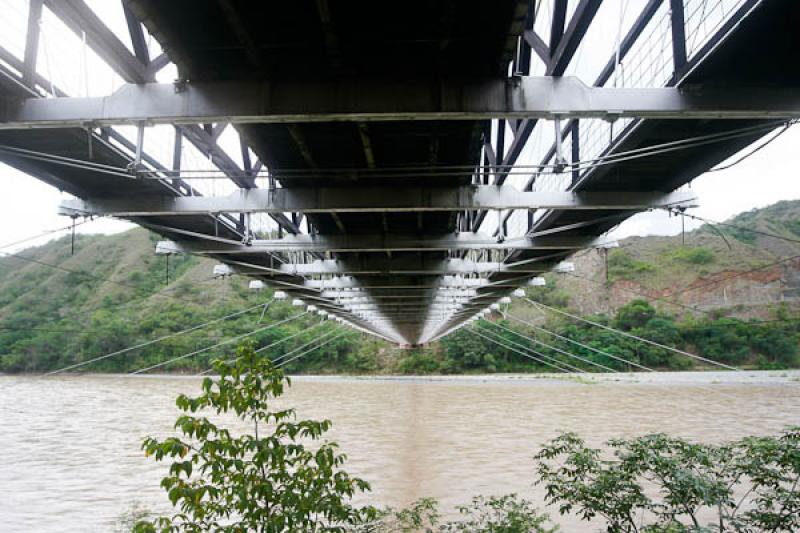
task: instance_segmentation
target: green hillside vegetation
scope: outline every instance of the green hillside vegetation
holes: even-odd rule
[[[622,240],[619,249],[611,250],[608,256],[609,281],[631,280],[650,288],[663,288],[688,284],[697,278],[724,271],[738,271],[759,267],[772,261],[800,254],[800,201],[783,201],[761,209],[755,209],[740,214],[725,222],[729,224],[781,236],[783,240],[725,225],[714,226],[705,224],[696,230],[688,232],[683,236],[660,236],[634,237]]]
[[[166,258],[153,253],[156,238],[143,230],[133,230],[117,236],[78,236],[75,255],[71,255],[68,238],[19,253],[27,261],[15,256],[0,260],[0,369],[7,371],[39,372],[62,367],[129,347],[267,302],[272,291],[249,291],[246,278],[211,279],[213,262],[188,256],[170,257],[170,283],[166,283]],[[285,303],[272,303],[262,318],[263,306],[229,320],[86,366],[83,370],[101,372],[124,372],[146,367],[254,330],[303,312]],[[331,360],[341,370],[360,371],[362,350],[367,348],[373,356],[379,344],[354,333],[349,333],[302,359],[306,370],[322,369]],[[318,317],[306,316],[252,336],[261,346],[291,335],[298,334],[288,348],[300,346],[333,327],[333,323],[321,325]],[[231,349],[229,345],[165,366],[162,370],[194,372],[209,368],[210,360]],[[281,345],[265,352],[274,357],[283,353]]]
[[[68,237],[0,259],[0,372],[43,372],[86,361],[253,307],[251,311],[191,332],[98,361],[79,370],[91,372],[127,372],[144,368],[248,333],[303,312],[286,302],[273,302],[262,316],[263,304],[271,299],[271,291],[249,291],[247,277],[211,279],[213,261],[187,256],[171,256],[167,281],[166,258],[153,253],[157,237],[139,229],[112,236],[78,236],[73,256]],[[695,368],[695,360],[553,314],[542,315],[525,303],[513,303],[510,314],[529,320],[574,342],[565,341],[507,319],[498,324],[521,333],[523,337],[486,323],[478,325],[505,347],[463,329],[428,347],[405,350],[353,331],[288,364],[287,371],[302,373],[405,374],[550,371],[548,367],[516,353],[525,348],[535,349],[553,360],[593,369],[563,351],[619,371],[634,368],[605,353],[643,365],[666,369]],[[699,315],[639,300],[633,300],[610,316],[600,315],[589,318],[652,340],[729,364],[760,368],[797,367],[800,320],[787,304],[771,306],[769,316],[746,321],[728,316],[729,309]],[[608,258],[610,281],[629,280],[654,288],[680,287],[709,274],[753,268],[784,257],[800,254],[800,245],[736,230],[703,227],[686,235],[686,246],[679,237],[628,238]],[[249,336],[261,347],[290,336],[294,337],[263,352],[275,358],[313,340],[317,335],[335,329],[335,323],[321,323],[318,316],[305,316]],[[792,238],[800,238],[800,202],[785,202],[739,215],[732,222]],[[548,287],[528,289],[529,297],[556,308],[583,309],[584,291],[572,290],[569,279],[551,275]],[[159,367],[156,371],[196,373],[208,369],[212,359],[231,351],[233,343]]]

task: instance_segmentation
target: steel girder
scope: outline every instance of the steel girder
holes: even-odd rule
[[[256,123],[289,123],[326,121],[449,120],[589,118],[614,120],[619,118],[706,119],[787,118],[800,116],[800,98],[795,90],[763,87],[705,87],[694,90],[673,87],[659,88],[624,88],[590,87],[574,77],[544,77],[433,82],[405,80],[399,92],[397,83],[378,80],[349,80],[321,83],[287,82],[233,82],[170,84],[129,84],[107,97],[5,100],[0,117],[0,128],[12,128],[105,126],[136,123],[155,124],[187,124],[228,122],[237,124]]]
[[[492,236],[468,232],[424,237],[392,234],[386,235],[295,235],[273,240],[254,240],[248,243],[237,243],[182,241],[159,241],[156,251],[163,254],[174,253],[189,253],[237,255],[273,252],[366,252],[411,251],[476,250],[501,250],[512,249],[545,250],[578,249],[607,246],[614,243],[607,238],[588,236],[563,236],[555,235],[535,237],[510,238],[500,242]]]
[[[357,261],[331,260],[315,260],[309,263],[286,264],[270,267],[244,261],[226,260],[227,264],[237,267],[240,272],[251,275],[270,273],[280,275],[315,276],[351,274],[360,276],[375,275],[432,276],[497,273],[541,273],[549,271],[549,265],[544,264],[539,266],[534,263],[512,264],[490,261],[475,261],[460,259],[432,260],[413,256],[398,258],[363,258]]]
[[[144,196],[133,198],[97,198],[89,200],[66,200],[60,204],[60,213],[66,215],[94,215],[132,217],[232,213],[277,213],[294,212],[317,213],[352,212],[370,213],[375,212],[462,211],[485,209],[499,210],[520,209],[608,210],[638,210],[662,207],[690,207],[696,205],[696,195],[690,191],[678,191],[670,193],[652,192],[593,192],[589,193],[532,191],[521,192],[510,186],[407,187],[390,189],[372,186],[353,189],[331,187],[327,188],[243,189],[226,196],[214,197],[176,197]]]

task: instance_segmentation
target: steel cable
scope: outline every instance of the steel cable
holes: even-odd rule
[[[170,359],[144,368],[129,372],[129,376],[143,373],[167,365],[176,361],[191,357],[208,351],[221,346],[228,344],[267,330],[278,326],[282,324],[301,317],[309,313],[307,311],[283,320],[230,338],[210,346],[181,355]]]
[[[537,307],[540,307],[562,315],[567,316],[580,321],[611,332],[673,352],[682,355],[717,366],[730,370],[741,371],[739,368],[682,350],[672,347],[616,329],[606,325],[593,321],[587,319],[534,301],[526,297],[524,300]]]

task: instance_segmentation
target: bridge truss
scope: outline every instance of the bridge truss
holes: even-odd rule
[[[192,253],[215,258],[235,271],[258,279],[346,324],[400,344],[429,343],[477,318],[491,305],[582,248],[611,246],[604,234],[632,214],[653,208],[690,208],[698,201],[691,192],[677,188],[800,113],[797,76],[784,68],[797,44],[790,22],[800,17],[800,5],[780,0],[650,0],[632,3],[642,11],[618,26],[618,38],[590,86],[574,76],[579,51],[603,10],[620,8],[612,0],[505,0],[491,3],[457,0],[403,2],[389,19],[371,2],[276,2],[123,0],[119,7],[126,31],[116,31],[83,0],[28,0],[18,46],[0,47],[0,160],[75,196],[60,207],[65,216],[112,216],[130,220],[164,236],[159,253]],[[113,92],[58,87],[45,56],[59,24],[115,79]],[[158,80],[160,73],[177,66],[177,80]]]

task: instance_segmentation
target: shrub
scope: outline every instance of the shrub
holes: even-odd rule
[[[650,272],[654,270],[654,266],[646,262],[635,259],[625,250],[617,249],[611,251],[608,255],[608,271],[609,277],[616,278],[628,278],[636,275],[642,273]]]
[[[715,255],[714,252],[706,248],[700,247],[680,247],[671,252],[671,257],[678,261],[699,265],[704,265],[712,263],[715,259]]]
[[[387,510],[378,522],[360,530],[365,533],[414,533],[418,532],[433,533],[552,533],[557,531],[557,527],[550,525],[548,516],[540,512],[528,501],[514,494],[497,497],[476,496],[471,503],[457,508],[461,519],[442,523],[436,500],[429,498],[420,499],[407,508],[397,511]]]
[[[609,531],[621,532],[714,531],[758,531],[791,532],[800,529],[800,492],[796,489],[800,474],[800,428],[793,428],[776,437],[748,437],[730,444],[716,445],[696,444],[661,434],[608,442],[613,451],[613,459],[601,459],[601,450],[589,447],[575,434],[567,433],[550,442],[536,455],[539,483],[545,485],[547,503],[558,504],[561,514],[575,512],[584,520],[604,518]],[[714,516],[713,522],[702,524],[702,516]]]
[[[303,441],[319,441],[331,425],[331,421],[295,420],[294,409],[271,410],[272,400],[280,396],[291,382],[265,358],[259,358],[249,343],[237,349],[237,357],[230,362],[216,361],[213,366],[220,376],[216,379],[206,378],[202,385],[202,394],[194,399],[181,394],[175,402],[183,413],[174,426],[184,437],[171,437],[162,441],[149,437],[143,443],[144,452],[158,461],[172,459],[168,475],[161,483],[173,505],[181,509],[176,515],[136,524],[135,532],[260,531],[274,533],[289,531],[343,532],[349,527],[374,519],[376,512],[372,507],[353,507],[349,502],[356,493],[369,490],[369,485],[363,480],[350,476],[341,468],[347,457],[337,452],[337,444],[326,442],[308,449]],[[234,414],[253,428],[252,434],[236,435],[204,416],[194,415],[204,410]]]
[[[636,299],[623,306],[618,309],[615,319],[616,327],[625,330],[642,327],[655,317],[656,313],[655,309],[646,301],[642,299]]]

